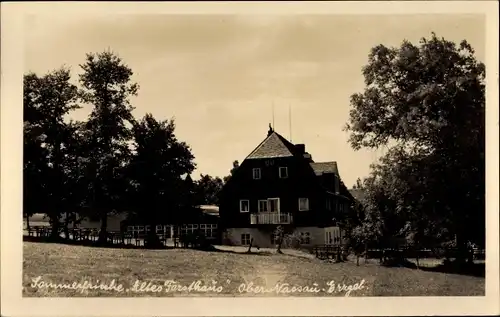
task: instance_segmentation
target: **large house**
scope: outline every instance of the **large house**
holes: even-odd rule
[[[279,224],[291,236],[299,237],[300,243],[309,246],[341,243],[342,233],[338,225],[347,213],[352,197],[341,180],[336,162],[314,162],[310,154],[306,152],[304,144],[293,144],[276,132],[270,127],[267,137],[247,156],[223,188],[219,213],[221,226],[224,231],[224,242],[233,245],[248,245],[253,238],[253,245],[261,247],[273,247],[276,241],[274,232]]]

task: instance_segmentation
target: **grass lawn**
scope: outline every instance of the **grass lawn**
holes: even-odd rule
[[[296,251],[285,250],[285,254],[280,255],[264,250],[259,254],[243,254],[244,248],[221,247],[227,252],[209,252],[183,249],[149,250],[100,248],[46,243],[24,242],[23,281],[23,295],[31,297],[50,296],[56,297],[85,296],[135,297],[140,296],[313,296],[346,296],[346,289],[337,289],[331,293],[324,292],[330,287],[326,284],[332,280],[337,285],[354,285],[364,280],[362,288],[352,290],[349,296],[484,296],[485,278],[424,271],[406,268],[388,268],[379,266],[374,259],[365,265],[362,259],[359,266],[352,262],[338,263],[327,263]],[[123,284],[123,291],[59,289],[40,287],[32,287],[32,279],[41,276],[40,281],[57,284],[83,283],[85,281],[96,284],[100,281],[109,284],[114,278],[117,284]],[[238,292],[240,285],[250,283],[270,289],[278,283],[286,283],[290,285],[315,287],[320,291],[316,293],[266,293]],[[173,280],[179,285],[189,286],[193,282],[200,281],[197,287],[205,285],[210,286],[216,280],[216,286],[221,286],[220,293],[192,291],[166,291],[165,280]],[[161,291],[155,291],[151,288],[141,291],[134,291],[134,283],[138,281],[164,287]]]

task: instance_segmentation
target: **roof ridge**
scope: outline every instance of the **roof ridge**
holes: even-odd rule
[[[260,149],[265,142],[266,141],[271,137],[274,132],[275,134],[274,130],[272,133],[268,135],[265,139],[261,141],[257,147],[256,147],[247,155],[245,159],[246,159],[256,152],[259,148]]]
[[[340,179],[340,174],[338,170],[338,166],[337,161],[329,161],[325,162],[311,162],[310,165],[315,171],[316,174],[322,174],[326,172],[332,172],[338,176]],[[322,166],[329,166],[327,165],[333,166],[331,171],[327,169],[325,170],[320,167]]]
[[[273,138],[277,138],[272,141],[268,145],[272,147],[273,141],[277,145],[282,148],[281,153],[276,156],[295,156],[296,151],[295,146],[274,130],[244,159],[250,159],[263,148],[264,145],[268,144],[269,140]],[[270,157],[276,157],[272,153]],[[264,159],[266,154],[264,154],[263,157]],[[281,143],[281,145],[278,144]]]
[[[281,140],[289,150],[291,150],[292,154],[295,154],[296,150],[295,145],[280,134],[274,131],[272,132],[276,134]],[[291,146],[291,149],[290,148]]]
[[[337,161],[331,160],[333,161],[328,161],[314,162],[315,163],[321,164],[324,163],[337,163]]]

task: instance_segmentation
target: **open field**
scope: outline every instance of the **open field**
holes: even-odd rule
[[[331,293],[327,293],[329,281],[334,281],[336,285],[354,285],[364,280],[361,288],[351,290],[349,296],[445,296],[484,295],[485,278],[432,272],[404,268],[389,268],[378,266],[374,260],[367,264],[362,263],[359,267],[350,262],[342,263],[331,263],[323,262],[299,251],[286,250],[284,255],[273,254],[270,250],[260,250],[260,254],[243,254],[245,248],[219,247],[225,251],[211,252],[181,249],[149,250],[101,248],[45,243],[24,242],[23,281],[23,296],[52,296],[56,297],[77,296],[222,296],[277,296],[275,292],[254,294],[250,289],[239,291],[239,285],[253,282],[255,286],[262,286],[267,289],[279,283],[287,283],[291,285],[315,287],[320,291],[316,293],[286,293],[286,288],[280,288],[283,292],[278,296],[345,296],[348,289],[336,289]],[[40,287],[32,287],[32,279],[41,276],[41,281],[57,284],[69,284],[87,281],[96,284],[100,281],[109,285],[114,278],[117,284],[123,284],[123,290],[91,290],[59,289]],[[193,282],[200,281],[197,287],[205,285],[210,286],[216,281],[216,286],[222,286],[219,293],[214,292],[186,291],[174,291],[171,286],[168,293],[164,283],[167,280],[172,280],[181,285],[189,286]],[[151,282],[149,289],[138,290],[133,284],[137,281],[144,282]],[[164,287],[160,292],[152,291],[152,284]]]

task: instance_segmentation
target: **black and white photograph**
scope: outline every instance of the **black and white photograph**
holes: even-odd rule
[[[311,315],[410,314],[414,311],[432,314],[500,313],[498,285],[498,41],[498,2],[367,2],[349,3],[285,3],[176,3],[9,3],[2,6],[2,296],[18,296],[5,315],[74,314],[175,315]],[[121,300],[100,303],[102,314],[91,299]]]

